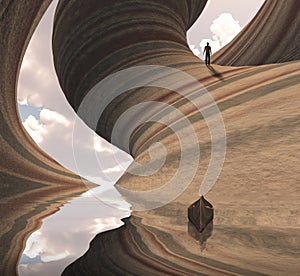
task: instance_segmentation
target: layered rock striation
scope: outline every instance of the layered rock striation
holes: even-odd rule
[[[56,11],[53,36],[53,50],[55,66],[61,86],[69,102],[76,111],[89,91],[100,81],[118,71],[141,65],[155,65],[168,66],[181,69],[185,67],[188,68],[188,64],[198,62],[197,58],[190,51],[186,41],[186,31],[199,16],[207,1],[164,1],[152,0],[150,1],[91,1],[89,5],[82,6],[81,1],[60,1]],[[156,100],[164,94],[160,89],[149,88],[147,92],[135,91],[124,93],[110,102],[102,114],[96,131],[103,137],[111,141],[112,131],[117,119],[129,107],[145,101]],[[122,79],[123,83],[118,85],[126,85],[131,81]],[[119,143],[113,143],[121,148],[127,150]],[[135,76],[137,83],[139,76]],[[165,98],[164,102],[171,101]],[[143,78],[142,72],[139,77]]]
[[[40,226],[40,219],[53,213],[70,197],[86,190],[79,177],[62,167],[49,156],[43,152],[31,138],[23,127],[18,114],[16,99],[18,76],[23,56],[31,36],[37,24],[51,1],[8,1],[2,0],[0,4],[0,76],[0,141],[1,145],[0,178],[0,215],[1,219],[0,234],[0,275],[15,275],[18,260],[29,234]]]
[[[231,65],[251,65],[273,63],[269,65],[240,67],[214,66],[209,69],[188,50],[185,33],[202,11],[206,1],[145,1],[76,1],[60,1],[56,15],[53,40],[54,60],[60,83],[69,102],[98,133],[134,156],[136,162],[119,181],[119,187],[140,191],[159,188],[176,176],[183,183],[186,178],[176,175],[182,155],[180,139],[175,133],[186,127],[180,123],[186,118],[193,126],[201,152],[201,157],[195,174],[188,186],[175,200],[159,208],[142,212],[134,212],[122,228],[99,235],[93,240],[87,253],[65,270],[66,275],[82,274],[87,271],[95,272],[154,275],[161,273],[169,275],[231,275],[296,274],[299,270],[299,169],[299,111],[300,65],[298,61],[299,30],[298,1],[267,1],[258,14],[229,49],[225,48],[222,55],[216,54],[215,63]],[[1,144],[1,221],[1,275],[12,275],[16,273],[16,265],[27,235],[38,227],[41,217],[48,215],[62,203],[56,200],[63,196],[62,202],[71,195],[84,190],[78,177],[62,168],[36,146],[22,128],[16,109],[16,86],[18,73],[25,49],[35,27],[50,1],[2,1],[0,2]],[[211,158],[211,139],[208,126],[196,106],[201,103],[204,110],[211,110],[198,91],[187,85],[184,97],[171,89],[150,86],[131,89],[107,102],[99,118],[87,109],[80,109],[87,93],[102,79],[123,69],[146,65],[158,65],[180,70],[195,78],[210,92],[220,109],[226,129],[227,153],[222,173],[217,183],[206,197],[214,206],[215,213],[213,232],[206,242],[206,250],[202,250],[197,239],[190,235],[188,229],[187,207],[199,197],[199,187]],[[195,159],[196,143],[184,148],[190,162]],[[115,84],[120,87],[133,83],[129,77]],[[163,79],[160,71],[153,71],[149,77]],[[165,146],[163,150],[157,143],[150,155],[148,149],[155,141]],[[146,177],[138,175],[139,168],[150,170]],[[138,105],[145,102],[168,104],[163,106]],[[138,75],[138,83],[144,83],[143,74]],[[182,169],[186,173],[191,166],[188,162]],[[114,94],[107,90],[99,96]],[[181,78],[177,80],[176,86],[180,87]],[[182,113],[172,114],[174,108]],[[153,166],[147,167],[149,160]],[[140,109],[129,109],[136,106]]]
[[[294,274],[298,269],[296,244],[299,239],[299,219],[293,215],[298,212],[297,179],[299,175],[295,166],[298,155],[299,107],[297,90],[299,86],[299,68],[297,45],[299,36],[297,11],[298,1],[267,1],[247,29],[259,29],[257,40],[241,35],[235,45],[254,47],[246,51],[228,50],[229,61],[218,63],[231,65],[236,52],[240,53],[238,65],[277,63],[272,65],[235,67],[213,65],[208,67],[191,53],[186,42],[185,32],[204,7],[205,1],[102,1],[86,6],[80,1],[60,1],[56,14],[53,38],[54,60],[60,83],[69,102],[85,122],[99,134],[133,156],[136,161],[118,183],[118,188],[135,210],[145,210],[133,213],[122,228],[96,236],[88,252],[64,271],[66,275],[84,271],[138,274],[143,271],[147,276],[162,273],[170,275],[210,275],[239,274],[248,275],[271,274],[288,271]],[[208,200],[214,205],[215,215],[213,233],[206,242],[206,250],[188,230],[187,207],[199,197],[199,187],[209,167],[214,146],[214,138],[208,120],[217,114],[212,102],[203,97],[209,91],[221,112],[227,133],[220,132],[217,141],[227,138],[227,153],[220,178],[208,195]],[[205,89],[200,88],[181,77],[186,74],[197,80]],[[195,130],[180,137],[180,131],[188,129],[187,120]],[[195,173],[189,178],[195,160],[197,161]],[[285,44],[274,43],[283,35]],[[166,71],[151,66],[162,66],[172,68]],[[195,135],[197,142],[183,139]],[[283,15],[277,25],[278,13],[281,9]],[[200,145],[201,158],[195,153]],[[180,70],[182,74],[176,75],[172,69]],[[168,186],[175,179],[178,185]],[[169,193],[171,200],[163,201]],[[103,259],[103,263],[96,263],[98,259]],[[272,32],[274,25],[278,32]],[[104,86],[99,85],[104,78]],[[145,66],[151,70],[145,72]],[[265,40],[265,47],[260,47]],[[134,191],[134,196],[127,190]]]
[[[300,14],[299,7],[299,2],[295,0],[289,1],[278,1],[266,0],[263,6],[254,18],[240,33],[234,40],[219,51],[213,56],[213,63],[224,65],[236,66],[253,65],[288,62],[289,61],[300,60],[300,25],[299,18]]]

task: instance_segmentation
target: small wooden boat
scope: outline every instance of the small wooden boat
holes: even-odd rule
[[[189,206],[188,211],[188,218],[190,222],[194,225],[199,232],[202,232],[209,223],[213,220],[214,214],[214,210],[212,205],[202,196],[200,196],[202,197]]]

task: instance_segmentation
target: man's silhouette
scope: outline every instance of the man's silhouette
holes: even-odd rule
[[[209,45],[208,41],[206,46],[205,46],[203,54],[205,53],[205,63],[206,65],[210,65],[210,57],[212,53],[211,48]]]

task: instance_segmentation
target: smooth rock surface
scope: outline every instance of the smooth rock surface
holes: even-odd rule
[[[67,97],[74,108],[78,107],[84,94],[102,77],[132,65],[155,64],[170,66],[184,71],[198,79],[209,91],[217,102],[225,122],[227,138],[227,154],[222,173],[217,183],[207,196],[208,200],[213,203],[215,210],[213,233],[206,243],[206,251],[200,248],[199,241],[188,233],[187,207],[198,198],[197,193],[210,159],[210,136],[207,127],[193,105],[173,92],[151,87],[148,93],[129,92],[109,105],[99,121],[97,131],[109,140],[113,126],[120,114],[131,106],[146,100],[162,101],[180,109],[194,125],[201,148],[201,158],[195,178],[182,195],[170,204],[155,210],[134,213],[122,228],[97,236],[85,256],[66,270],[83,267],[94,272],[104,259],[105,271],[115,275],[121,270],[129,274],[145,271],[145,275],[156,275],[161,272],[170,275],[223,275],[227,274],[258,275],[295,275],[299,270],[299,217],[299,157],[300,81],[299,44],[299,1],[273,1],[266,2],[261,13],[247,28],[263,32],[263,37],[241,36],[234,43],[238,49],[233,51],[226,50],[229,59],[217,63],[241,65],[275,63],[269,65],[246,67],[213,66],[212,72],[191,53],[185,41],[184,28],[188,28],[201,12],[206,1],[188,1],[191,5],[171,9],[162,4],[163,10],[158,16],[150,11],[147,36],[151,34],[151,29],[155,30],[154,40],[160,30],[168,30],[162,43],[138,43],[145,38],[141,35],[132,40],[118,40],[127,30],[126,21],[132,22],[132,17],[121,8],[117,14],[122,14],[123,27],[115,26],[118,31],[111,32],[112,38],[99,31],[107,29],[105,25],[94,25],[92,17],[86,16],[84,8],[93,6],[96,16],[108,15],[107,21],[116,19],[96,6],[108,4],[114,1],[92,1],[89,6],[80,1],[62,1],[61,10],[67,12],[62,18],[69,21],[78,14],[81,19],[77,21],[75,32],[86,26],[91,32],[90,39],[76,40],[70,49],[58,39],[54,51],[58,52],[69,49],[71,67],[56,56],[56,67]],[[62,168],[48,156],[44,154],[28,136],[20,123],[16,108],[16,86],[19,69],[26,47],[34,29],[50,1],[46,0],[20,1],[0,0],[0,51],[1,171],[1,242],[0,275],[13,275],[26,238],[33,231],[38,228],[42,218],[52,213],[71,196],[85,190],[79,178]],[[153,141],[158,141],[165,145],[167,156],[165,165],[154,176],[140,177],[127,173],[119,182],[119,186],[143,190],[161,186],[176,173],[180,154],[180,146],[175,134],[162,124],[152,124],[137,129],[130,138],[130,151],[138,162],[144,164],[149,161],[148,148]],[[260,51],[262,42],[267,39],[271,40],[272,55],[268,45],[266,53]],[[61,18],[60,29],[63,35],[73,36]],[[83,42],[96,47],[78,54]],[[254,50],[240,51],[239,45],[250,45]],[[158,5],[156,11],[160,9],[161,1],[147,1]],[[239,62],[231,63],[239,51]],[[161,20],[151,26],[152,17]],[[103,250],[99,250],[98,243],[104,243]],[[272,12],[274,5],[279,8],[277,13]],[[129,1],[138,5],[145,1]],[[170,24],[162,18],[172,18]],[[98,65],[97,70],[92,70],[92,65]],[[154,162],[162,157],[158,153]],[[81,270],[77,269],[78,274],[83,275]],[[167,1],[175,4],[180,1]],[[70,7],[62,7],[69,3]],[[93,32],[101,36],[93,36]],[[193,148],[189,152],[193,156]]]

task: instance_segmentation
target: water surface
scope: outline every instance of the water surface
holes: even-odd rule
[[[43,219],[41,227],[36,231],[31,234],[26,242],[26,246],[21,256],[18,268],[18,272],[20,276],[31,275],[60,275],[64,269],[66,267],[86,252],[89,247],[89,243],[94,237],[98,233],[113,229],[123,225],[121,218],[130,216],[130,207],[120,196],[114,188],[97,187],[72,200],[63,206],[54,214]]]

